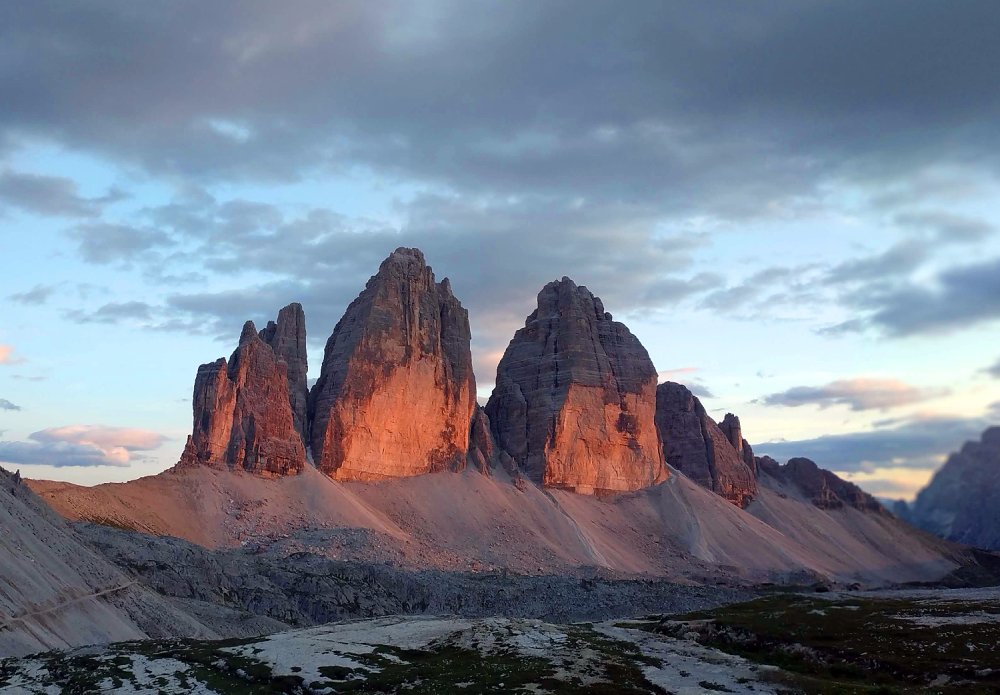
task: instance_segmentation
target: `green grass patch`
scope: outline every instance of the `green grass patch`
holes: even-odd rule
[[[857,695],[992,693],[1000,693],[1000,623],[987,621],[965,624],[961,620],[1000,613],[996,604],[965,602],[922,602],[915,599],[869,599],[825,600],[814,596],[777,594],[741,604],[688,614],[675,620],[649,621],[644,628],[681,637],[695,633],[700,643],[758,662],[781,667],[795,686],[808,693]],[[931,621],[921,625],[915,618]]]

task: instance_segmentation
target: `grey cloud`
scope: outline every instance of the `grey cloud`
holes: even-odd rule
[[[44,465],[56,467],[80,467],[103,466],[129,467],[128,461],[110,455],[95,445],[87,444],[75,444],[63,442],[44,443],[32,442],[0,441],[0,462],[18,465]]]
[[[17,380],[22,380],[34,382],[40,382],[46,380],[46,377],[42,376],[26,376],[19,374],[13,374],[10,378]]]
[[[227,340],[238,334],[243,320],[267,321],[286,303],[297,300],[305,306],[312,341],[321,343],[382,261],[398,245],[421,247],[439,279],[449,276],[456,294],[471,313],[476,363],[488,370],[496,361],[493,354],[503,347],[533,308],[536,294],[545,283],[567,274],[602,297],[608,309],[621,318],[631,312],[660,310],[721,283],[721,277],[711,273],[689,274],[693,252],[709,241],[702,235],[661,235],[654,217],[640,210],[609,206],[593,208],[525,200],[518,201],[421,195],[397,209],[407,220],[400,230],[316,208],[295,217],[282,216],[273,207],[240,200],[238,205],[220,204],[210,196],[187,195],[167,205],[144,210],[145,221],[168,227],[172,235],[194,250],[177,262],[196,263],[205,273],[230,274],[260,273],[276,279],[253,286],[221,292],[175,292],[153,311],[155,329],[215,334]],[[172,278],[171,256],[157,256],[143,268]]]
[[[941,243],[958,242],[971,242],[980,240],[994,233],[995,227],[986,221],[965,216],[941,211],[923,211],[897,214],[895,218],[896,225],[930,231],[934,236],[935,240]]]
[[[755,273],[743,282],[737,285],[709,293],[700,303],[700,307],[714,310],[731,312],[741,308],[759,299],[761,295],[771,287],[783,281],[791,281],[806,274],[816,267],[811,265],[792,268],[784,267],[769,267]]]
[[[685,383],[684,385],[690,390],[692,394],[700,398],[715,398],[715,397],[706,386],[698,383]]]
[[[855,412],[874,409],[886,410],[896,407],[922,402],[944,395],[948,392],[940,389],[922,389],[894,379],[863,379],[840,380],[818,387],[799,386],[763,397],[760,401],[767,406],[797,407],[805,405],[816,405],[825,408],[836,405],[845,405]]]
[[[859,321],[855,319],[848,325],[841,325],[838,330],[847,331],[859,328],[875,327],[894,337],[950,332],[981,322],[997,320],[1000,316],[1000,258],[979,263],[951,268],[938,274],[934,288],[911,283],[898,286],[874,286],[847,299],[850,305],[869,313],[867,317]]]
[[[55,285],[47,285],[37,284],[30,290],[23,292],[9,295],[7,299],[26,305],[39,306],[45,304],[49,298],[55,291]]]
[[[99,215],[103,205],[116,200],[117,193],[109,192],[108,197],[88,199],[79,196],[77,184],[69,178],[21,173],[8,170],[0,172],[0,201],[28,212],[45,216],[80,217],[95,217]]]
[[[754,453],[771,456],[781,461],[798,456],[811,458],[824,468],[839,471],[860,471],[878,468],[916,468],[933,469],[940,465],[944,456],[959,449],[965,441],[977,439],[989,423],[985,418],[962,418],[935,417],[907,419],[893,427],[840,435],[826,435],[808,440],[753,443]]]
[[[125,320],[148,321],[153,319],[153,309],[148,303],[137,301],[131,301],[122,303],[108,303],[91,312],[87,312],[83,310],[70,310],[63,313],[65,319],[82,324],[92,323],[115,324]]]
[[[157,248],[167,247],[176,243],[169,235],[160,230],[138,228],[126,225],[107,223],[96,223],[79,226],[68,232],[70,238],[79,241],[79,251],[83,259],[90,263],[104,265],[120,260],[133,261],[142,254]]]
[[[988,405],[987,414],[990,419],[994,421],[1000,421],[1000,401],[997,401]]]
[[[8,400],[0,398],[0,410],[11,411],[18,411],[22,410],[22,408]]]
[[[178,3],[168,9],[110,1],[73,5],[39,0],[9,13],[0,37],[11,55],[32,55],[0,79],[2,93],[20,95],[0,117],[0,132],[37,134],[163,173],[200,177],[291,179],[321,167],[359,165],[397,179],[412,178],[468,192],[536,192],[597,200],[653,201],[667,211],[708,205],[715,214],[762,214],[774,200],[808,196],[818,183],[851,168],[869,177],[914,170],[941,159],[994,164],[997,83],[991,69],[1000,59],[992,31],[1000,16],[994,2],[970,2],[955,10],[930,0],[871,3],[770,0],[748,13],[735,13],[719,1],[686,6],[651,1],[613,10],[598,0],[536,4],[521,0],[483,3],[473,17],[458,0],[439,0],[429,6],[390,2],[335,6],[313,0],[286,7],[264,2]],[[337,80],[329,79],[329,65],[337,65]]]
[[[0,441],[0,462],[25,465],[45,465],[57,467],[76,467],[99,466],[129,467],[131,460],[146,460],[138,452],[154,450],[160,447],[167,438],[162,435],[146,430],[98,425],[70,425],[50,428],[32,433],[29,442],[9,441]]]
[[[994,377],[1000,379],[1000,360],[999,358],[995,364],[985,369],[984,371]]]
[[[825,279],[828,284],[862,281],[881,280],[887,277],[908,274],[921,265],[929,256],[929,246],[917,241],[906,241],[890,247],[887,251],[872,257],[849,261],[832,268]]]
[[[72,5],[40,0],[18,4],[0,30],[6,52],[32,57],[0,78],[0,91],[20,95],[0,113],[0,139],[46,138],[184,187],[177,201],[143,211],[139,225],[90,225],[73,230],[85,261],[140,263],[148,282],[178,289],[149,326],[159,330],[230,331],[238,308],[252,317],[294,298],[306,304],[313,336],[326,333],[384,256],[398,245],[418,245],[474,314],[477,356],[504,346],[543,283],[567,273],[602,296],[615,315],[657,310],[711,292],[706,308],[819,302],[830,298],[802,283],[767,295],[753,287],[726,288],[723,276],[691,268],[690,255],[704,235],[661,238],[662,224],[691,214],[711,218],[776,216],[817,208],[823,184],[848,179],[865,185],[918,179],[930,164],[947,163],[963,169],[997,166],[998,86],[991,67],[1000,57],[991,29],[1000,18],[1000,6],[978,1],[948,12],[933,0],[837,1],[768,0],[750,13],[734,13],[721,1],[684,6],[647,0],[614,11],[598,0],[485,1],[473,16],[459,0],[435,0],[429,5],[387,2],[334,6],[314,0],[283,8],[262,0],[205,4],[184,0],[167,8],[114,0]],[[291,220],[272,205],[242,200],[219,202],[205,189],[212,184],[302,179],[331,174],[370,173],[376,180],[446,195],[418,195],[395,211],[405,220],[400,230],[318,209]],[[197,304],[204,293],[181,292],[211,273],[237,275],[256,271],[265,278],[216,310]],[[906,253],[838,270],[844,277],[869,278],[881,267],[913,267],[915,245]],[[843,299],[849,308],[877,316],[876,300],[900,288],[882,286]],[[902,219],[911,226],[960,229],[954,220]],[[841,333],[870,323],[842,324]]]

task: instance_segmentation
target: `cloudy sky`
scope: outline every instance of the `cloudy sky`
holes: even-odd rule
[[[291,300],[306,307],[314,378],[326,338],[347,305],[395,246],[418,246],[470,311],[479,395],[489,396],[499,356],[545,282],[567,275],[589,288],[640,337],[663,377],[691,384],[716,416],[736,411],[754,448],[781,459],[804,454],[882,496],[910,497],[949,452],[1000,418],[1000,42],[1000,4],[992,0],[764,0],[740,7],[728,2],[480,1],[362,2],[0,1],[0,307],[0,462],[29,476],[94,483],[155,473],[175,463],[190,427],[190,394],[197,365],[231,353],[243,320],[265,321]]]

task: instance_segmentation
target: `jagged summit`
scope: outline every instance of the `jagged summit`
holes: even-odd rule
[[[320,377],[309,395],[312,453],[318,469],[337,479],[373,480],[464,468],[476,393],[471,354],[468,313],[454,296],[447,279],[437,283],[420,250],[400,247],[389,256],[347,310],[327,342]]]
[[[744,445],[739,419],[730,414],[723,422],[724,430],[710,418],[700,401],[686,386],[672,382],[665,382],[656,387],[656,423],[662,444],[664,460],[696,482],[744,509],[757,494],[755,467],[746,464],[743,453],[750,450],[749,444]],[[739,450],[733,443],[739,442]]]
[[[193,419],[193,432],[188,440],[178,466],[204,465],[242,470],[266,477],[272,477],[296,473],[305,465],[305,449],[301,437],[295,428],[289,393],[286,363],[278,359],[272,347],[261,339],[252,320],[244,324],[238,346],[228,361],[224,358],[199,366],[192,397]]]
[[[874,497],[864,492],[856,485],[842,479],[830,471],[821,468],[812,460],[801,457],[792,458],[785,465],[780,465],[772,458],[765,456],[757,460],[760,472],[780,482],[794,484],[812,504],[822,509],[834,510],[849,507],[865,512],[882,513],[886,510]]]
[[[498,445],[508,453],[529,478],[542,485],[588,493],[600,493],[639,489],[660,482],[667,477],[654,422],[656,373],[645,349],[624,324],[613,321],[600,299],[565,276],[544,286],[538,295],[537,306],[513,338],[499,364],[495,388],[485,409]]]
[[[306,445],[309,441],[307,369],[308,365],[305,317],[301,303],[291,303],[280,310],[276,321],[269,321],[264,329],[259,332],[259,337],[272,348],[278,360],[285,364],[289,390],[289,400],[292,410],[294,427]]]

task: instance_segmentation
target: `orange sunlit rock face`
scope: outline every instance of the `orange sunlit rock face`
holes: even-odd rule
[[[310,394],[311,436],[313,458],[319,470],[338,480],[377,480],[445,470],[462,470],[465,466],[476,393],[471,354],[468,313],[452,293],[448,280],[437,283],[420,250],[399,248],[383,262],[360,296],[349,306],[327,343],[320,377]]]
[[[295,427],[289,392],[286,364],[278,359],[271,347],[260,338],[252,322],[248,321],[244,326],[239,345],[228,362],[223,358],[199,368],[193,395],[194,427],[178,465],[182,467],[196,464],[242,470],[265,477],[274,477],[298,473],[305,464],[305,448]]]
[[[654,420],[657,375],[645,349],[623,324],[613,321],[598,298],[568,278],[548,284],[538,295],[538,308],[527,318],[525,327],[517,331],[498,366],[497,385],[485,409],[498,445],[508,453],[528,478],[546,486],[590,494],[637,490],[667,479]]]

